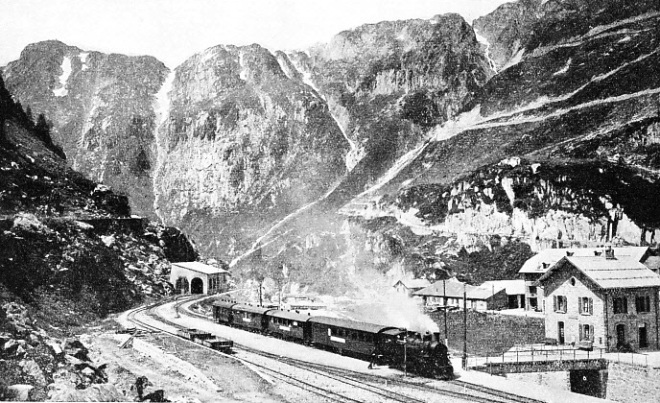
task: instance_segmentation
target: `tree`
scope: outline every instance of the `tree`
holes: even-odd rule
[[[35,132],[38,138],[42,140],[46,145],[52,145],[52,140],[50,134],[50,126],[43,114],[39,114],[37,120],[35,127]]]
[[[29,128],[32,128],[36,125],[35,124],[31,108],[30,106],[27,106],[25,113],[26,117],[26,123]]]

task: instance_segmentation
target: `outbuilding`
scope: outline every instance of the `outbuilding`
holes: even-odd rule
[[[228,271],[223,269],[212,266],[199,262],[179,262],[177,263],[172,263],[170,277],[170,282],[174,285],[176,294],[212,294],[223,290],[227,283]]]

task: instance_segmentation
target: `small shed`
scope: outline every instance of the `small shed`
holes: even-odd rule
[[[487,281],[483,283],[481,287],[486,288],[490,288],[496,291],[504,290],[508,300],[508,309],[514,309],[525,308],[525,281],[521,279],[519,280],[507,280]]]
[[[216,293],[224,289],[227,282],[228,271],[223,269],[212,266],[199,262],[179,262],[172,264],[170,276],[170,282],[175,285],[176,294],[211,294]]]

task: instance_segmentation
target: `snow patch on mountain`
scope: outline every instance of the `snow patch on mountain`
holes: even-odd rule
[[[310,72],[303,68],[296,62],[295,58],[290,57],[287,55],[292,66],[296,69],[303,79],[303,82],[314,90],[316,96],[325,101],[327,105],[331,116],[336,123],[343,136],[349,144],[350,150],[347,154],[345,160],[348,171],[350,171],[358,164],[365,154],[365,150],[349,137],[344,126],[333,111],[329,103],[316,86],[313,81]]]
[[[239,65],[241,69],[239,75],[240,79],[246,81],[247,81],[249,72],[247,66],[244,62],[244,53],[241,49],[241,51],[239,51]]]
[[[489,65],[494,72],[497,73],[497,69],[495,61],[491,58],[490,51],[491,44],[490,43],[486,38],[481,35],[475,30],[475,34],[478,41],[479,42],[485,46],[485,55],[489,63]]]
[[[87,61],[89,54],[88,52],[83,52],[79,54],[79,59],[82,65],[82,71],[84,71],[88,70],[89,66],[87,65]]]
[[[572,58],[569,58],[563,68],[553,73],[553,76],[563,75],[563,74],[567,73],[570,67],[572,62]]]
[[[161,138],[165,132],[164,126],[169,116],[170,104],[170,100],[169,93],[171,92],[175,76],[175,71],[171,70],[168,74],[163,83],[155,98],[153,109],[156,115],[155,134],[156,142],[156,161],[153,178],[154,200],[154,211],[161,221],[165,222],[158,207],[160,192],[156,181],[158,173],[163,163],[163,158],[166,152],[163,148],[165,141]]]
[[[62,97],[68,95],[68,90],[66,89],[66,85],[69,77],[72,71],[72,66],[70,57],[64,55],[63,61],[61,65],[62,73],[59,77],[59,80],[61,88],[54,89],[53,92],[56,97]]]

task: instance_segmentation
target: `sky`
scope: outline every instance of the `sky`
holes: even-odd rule
[[[28,44],[44,40],[56,39],[84,50],[155,56],[172,69],[194,54],[219,44],[240,46],[257,43],[271,50],[287,50],[302,49],[319,42],[326,42],[337,33],[367,23],[415,18],[427,19],[441,13],[458,12],[469,22],[481,15],[488,13],[508,0],[91,0],[0,0],[0,67],[18,58],[22,49]]]

